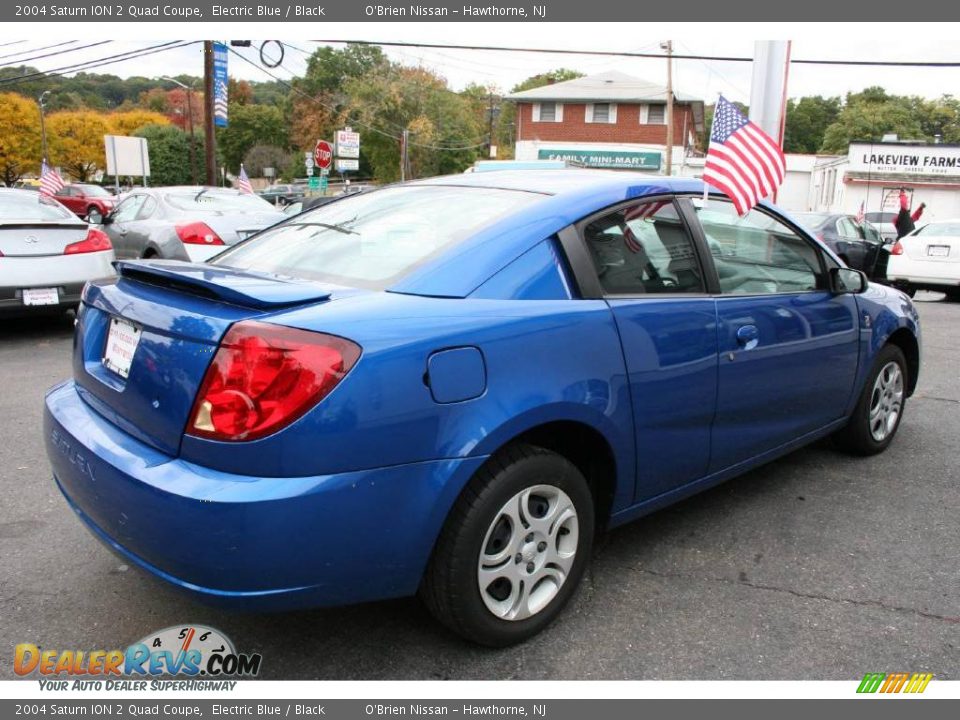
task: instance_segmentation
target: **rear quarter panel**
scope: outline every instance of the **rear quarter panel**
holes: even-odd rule
[[[609,309],[604,301],[440,299],[384,293],[370,293],[339,302],[277,314],[268,321],[350,338],[362,347],[362,356],[351,372],[321,404],[291,426],[267,438],[247,443],[220,443],[186,436],[182,445],[182,457],[228,472],[264,476],[298,476],[343,472],[441,459],[486,456],[533,426],[558,420],[579,421],[599,430],[613,447],[619,478],[615,504],[628,503],[632,497],[634,469],[633,430],[629,396],[618,335]],[[469,401],[436,403],[426,380],[428,361],[434,351],[473,346],[481,352],[486,371],[485,391]]]

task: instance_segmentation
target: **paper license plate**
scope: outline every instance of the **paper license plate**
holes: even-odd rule
[[[24,305],[32,306],[55,305],[59,304],[59,296],[57,288],[35,288],[31,289],[22,289],[22,301]]]
[[[103,364],[110,370],[124,378],[128,378],[134,355],[141,337],[141,329],[126,321],[115,317],[111,319],[103,360]]]
[[[927,247],[928,256],[940,257],[944,257],[949,256],[950,250],[950,246],[946,245],[931,245]]]

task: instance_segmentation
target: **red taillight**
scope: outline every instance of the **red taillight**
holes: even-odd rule
[[[87,236],[84,240],[68,245],[64,250],[64,254],[72,254],[104,251],[112,249],[112,245],[109,238],[104,232],[94,228],[90,228],[88,232]]]
[[[902,255],[904,252],[904,250],[901,242],[898,239],[894,244],[891,250],[891,255]]]
[[[216,232],[203,222],[188,223],[190,224],[178,225],[175,228],[176,232],[181,241],[188,244],[209,245],[224,245],[223,240],[218,236]]]
[[[360,355],[360,347],[350,341],[334,336],[251,321],[235,324],[224,337],[203,380],[188,423],[187,434],[222,441],[249,441],[273,433],[295,421],[330,393],[355,364]]]

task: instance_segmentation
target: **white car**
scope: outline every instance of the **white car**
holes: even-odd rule
[[[59,312],[79,305],[82,289],[87,281],[114,275],[114,253],[108,237],[100,230],[87,224],[58,202],[35,191],[14,189],[0,189],[0,317],[48,312]]]
[[[892,249],[887,270],[887,277],[890,282],[911,294],[919,289],[945,292],[950,300],[960,300],[960,218],[929,223],[897,241]]]

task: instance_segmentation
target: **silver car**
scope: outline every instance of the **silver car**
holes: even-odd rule
[[[174,186],[174,187],[135,189],[125,196],[114,211],[103,219],[102,228],[110,238],[118,258],[162,258],[203,262],[241,240],[285,218],[284,214],[259,197],[230,189]]]
[[[112,265],[114,254],[109,239],[102,231],[85,223],[57,201],[41,195],[36,191],[0,188],[0,315],[6,316],[61,311],[78,305],[84,284],[89,280],[115,275]]]

